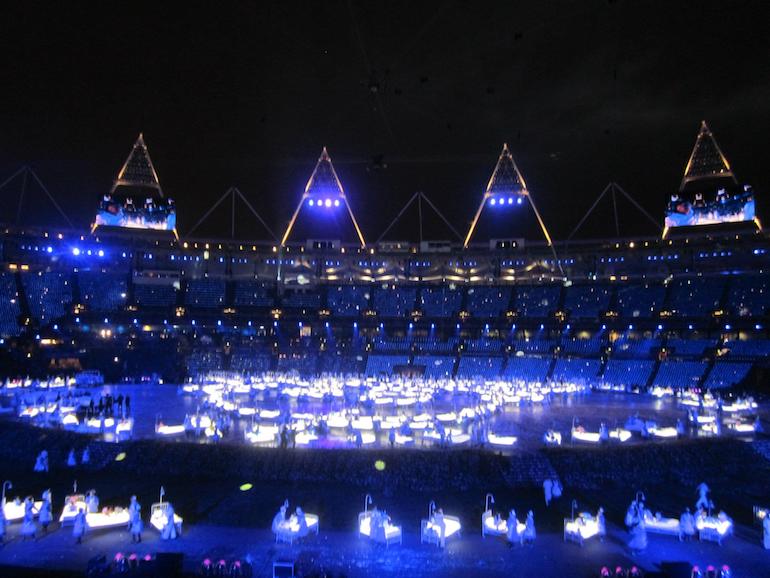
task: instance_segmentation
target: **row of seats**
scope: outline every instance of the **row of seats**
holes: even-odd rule
[[[276,299],[273,283],[255,280],[238,280],[233,282],[232,305],[246,307],[329,308],[334,316],[357,317],[371,307],[384,317],[405,317],[420,308],[427,317],[452,318],[465,308],[475,318],[496,318],[511,310],[516,310],[524,318],[544,318],[563,308],[575,319],[593,319],[614,308],[622,318],[650,318],[664,309],[684,318],[709,317],[713,311],[723,308],[730,314],[745,317],[764,315],[770,306],[770,277],[763,275],[731,277],[718,276],[672,279],[666,286],[659,284],[577,284],[566,287],[557,284],[530,286],[475,286],[459,289],[452,286],[431,287],[401,286],[332,286],[315,289],[289,291]],[[69,272],[23,272],[22,280],[34,317],[50,319],[65,310],[74,298]],[[114,311],[125,305],[128,293],[128,275],[99,271],[83,271],[76,273],[82,302],[97,311]],[[230,304],[225,278],[207,277],[187,280],[182,301],[191,307],[220,308]],[[171,285],[136,283],[134,289],[136,303],[148,307],[168,307],[177,304],[177,290]]]

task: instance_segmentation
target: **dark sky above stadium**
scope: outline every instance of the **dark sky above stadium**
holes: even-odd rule
[[[666,197],[677,188],[701,119],[706,119],[740,180],[752,183],[762,199],[770,187],[767,165],[770,128],[770,26],[759,2],[585,0],[542,2],[482,2],[466,0],[364,2],[352,0],[323,2],[142,3],[13,3],[3,6],[0,21],[0,181],[25,162],[33,166],[76,224],[86,227],[139,132],[143,132],[166,194],[176,199],[180,231],[183,235],[230,185],[238,186],[277,232],[284,228],[323,146],[327,146],[368,239],[375,239],[415,191],[424,191],[462,233],[467,228],[503,142],[508,142],[554,237],[564,239],[609,180],[617,181],[660,221]],[[36,192],[29,192],[22,222],[51,224],[56,217]],[[655,232],[639,214],[620,204],[622,233],[634,234]],[[614,234],[609,205],[581,231],[584,238]],[[222,207],[197,233],[224,237],[229,234],[229,208]],[[265,235],[240,205],[237,235],[259,239]],[[17,197],[9,186],[0,205],[0,221],[15,221]],[[536,231],[514,212],[508,213],[512,235],[536,236]],[[426,212],[426,236],[449,238],[448,231]],[[394,235],[417,237],[414,217]]]

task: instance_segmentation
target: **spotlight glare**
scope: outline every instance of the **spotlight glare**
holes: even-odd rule
[[[324,205],[325,203],[325,207],[330,208],[332,204],[331,199],[326,199]]]
[[[511,198],[508,198],[508,204],[511,205],[513,204],[513,197],[509,197]]]
[[[81,252],[79,248],[78,247],[74,247],[72,250],[72,254],[75,256],[79,256]]]
[[[493,197],[490,201],[490,203],[492,206],[496,205],[496,199],[494,198]]]
[[[314,206],[315,202],[313,199],[310,199],[309,202],[309,206],[312,207]]]
[[[336,199],[334,202],[334,206],[337,207],[341,206],[340,205],[340,203],[339,199]]]
[[[517,204],[521,205],[523,201],[522,197],[520,195],[517,199]]]

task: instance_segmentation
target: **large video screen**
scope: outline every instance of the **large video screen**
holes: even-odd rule
[[[755,218],[755,201],[753,189],[746,187],[741,191],[732,193],[720,188],[713,199],[709,199],[704,195],[695,195],[692,200],[682,198],[677,195],[673,195],[666,212],[665,223],[666,227],[709,225],[750,221]]]
[[[173,231],[176,227],[176,221],[175,206],[173,200],[164,198],[146,198],[141,203],[130,197],[119,198],[106,195],[101,202],[96,217],[96,225],[128,228]]]

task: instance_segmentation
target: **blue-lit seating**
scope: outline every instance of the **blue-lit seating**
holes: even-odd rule
[[[669,297],[666,307],[682,317],[707,317],[720,308],[725,286],[724,278],[714,277],[677,278],[669,284]]]
[[[617,358],[647,358],[651,357],[654,351],[660,348],[661,344],[660,340],[653,338],[648,338],[636,339],[625,337],[617,338],[613,343],[613,356]]]
[[[698,385],[708,366],[707,362],[691,361],[676,361],[668,360],[662,362],[656,375],[653,381],[653,385],[662,387],[685,388],[690,388]]]
[[[481,338],[477,339],[469,339],[465,341],[465,353],[497,353],[501,351],[502,347],[502,342],[496,339]]]
[[[503,372],[503,378],[510,380],[522,380],[526,382],[544,382],[546,378],[552,361],[552,357],[526,356],[510,356]]]
[[[368,308],[370,294],[371,290],[370,287],[350,285],[330,286],[327,291],[327,305],[333,315],[341,317],[357,317]]]
[[[760,316],[764,315],[770,307],[770,278],[765,275],[740,275],[731,279],[728,292],[727,309],[730,313],[741,317]]]
[[[414,287],[389,287],[385,288],[381,287],[377,287],[374,291],[373,296],[373,307],[382,317],[406,317],[414,311],[417,291]]]
[[[500,375],[502,368],[503,358],[499,357],[479,356],[461,356],[456,374],[458,378],[472,378],[495,379]]]
[[[553,381],[589,384],[595,380],[600,370],[601,364],[600,360],[596,359],[566,358],[559,358],[556,362],[552,376]]]
[[[460,311],[462,304],[462,292],[458,289],[452,289],[448,287],[432,287],[421,289],[418,304],[424,315],[429,317],[442,318],[454,317]]]
[[[366,367],[366,376],[377,376],[381,374],[391,375],[393,371],[393,367],[401,365],[407,365],[410,357],[406,355],[386,355],[370,354],[368,357]]]
[[[399,337],[397,338],[392,338],[378,339],[373,342],[374,351],[379,352],[389,352],[393,353],[400,352],[409,352],[412,346],[412,339],[408,337]]]
[[[234,305],[237,307],[271,307],[275,304],[270,287],[268,283],[255,280],[240,280],[235,282],[234,287]]]
[[[413,362],[414,366],[425,366],[424,377],[434,379],[447,379],[452,377],[455,358],[447,356],[423,355],[415,355]]]
[[[707,349],[712,348],[716,346],[716,339],[691,339],[671,338],[667,340],[666,348],[670,355],[678,357],[701,357]]]
[[[66,314],[72,302],[72,284],[68,274],[60,272],[22,273],[22,280],[32,316],[42,323],[50,323]]]
[[[415,338],[414,344],[419,352],[430,353],[453,354],[457,346],[457,338],[451,338],[446,341],[439,341],[435,339],[427,338]]]
[[[606,367],[603,375],[601,381],[614,386],[637,387],[644,387],[648,382],[654,368],[655,362],[652,360],[642,360],[610,359]]]
[[[539,285],[535,286],[520,286],[516,287],[516,293],[514,301],[514,307],[518,311],[520,316],[524,317],[545,318],[558,309],[561,291],[561,287],[557,285]]]
[[[595,336],[590,338],[581,338],[577,337],[563,338],[561,346],[562,352],[570,355],[597,356],[601,353],[602,348],[606,346],[606,341],[602,336],[597,337]]]
[[[223,359],[221,354],[212,350],[196,350],[186,357],[186,364],[188,375],[192,377],[201,376],[211,371],[217,371],[223,369]]]
[[[325,353],[321,355],[319,361],[319,372],[329,374],[357,374],[361,373],[364,366],[363,358],[361,356],[345,355],[338,351]]]
[[[269,371],[271,367],[272,356],[265,353],[256,353],[254,350],[246,348],[241,349],[239,348],[232,353],[230,360],[230,370],[243,373],[247,375],[255,375]]]
[[[764,339],[750,339],[748,340],[739,340],[729,341],[724,344],[724,348],[728,349],[730,358],[735,359],[758,360],[763,360],[770,355],[770,340]]]
[[[225,283],[223,279],[202,278],[188,280],[185,298],[185,305],[200,308],[219,308],[223,307],[225,298]]]
[[[177,291],[174,286],[166,284],[135,284],[134,289],[134,296],[137,304],[146,307],[167,307],[174,306],[177,301]]]
[[[527,338],[515,339],[512,343],[513,350],[517,352],[544,354],[550,353],[557,344],[556,340],[533,337],[531,338]]]
[[[466,303],[468,312],[474,317],[479,318],[494,318],[498,317],[508,310],[511,296],[511,287],[474,286],[467,289],[467,299]]]
[[[564,303],[564,307],[569,313],[572,318],[596,318],[602,313],[608,310],[611,297],[611,287],[600,285],[574,285],[567,288]]]
[[[297,308],[318,309],[321,304],[320,294],[316,292],[310,291],[306,292],[302,291],[298,291],[294,292],[286,292],[281,298],[281,303],[282,307],[291,308]]]
[[[644,285],[635,285],[619,286],[617,289],[617,307],[619,315],[623,318],[650,318],[662,309],[665,296],[665,288],[658,284],[648,284]]]
[[[294,351],[279,355],[277,363],[277,367],[278,371],[283,373],[296,372],[303,376],[309,377],[317,374],[318,362],[318,356],[308,348],[303,351]]]
[[[0,272],[0,336],[6,337],[15,335],[19,333],[18,320],[20,309],[19,302],[14,275],[10,273]]]
[[[706,378],[704,382],[704,387],[711,389],[732,387],[734,385],[738,384],[745,379],[752,367],[752,363],[718,361],[714,365]]]
[[[103,271],[79,271],[78,276],[81,302],[89,311],[102,312],[113,312],[121,310],[127,303],[128,286],[126,274]]]

